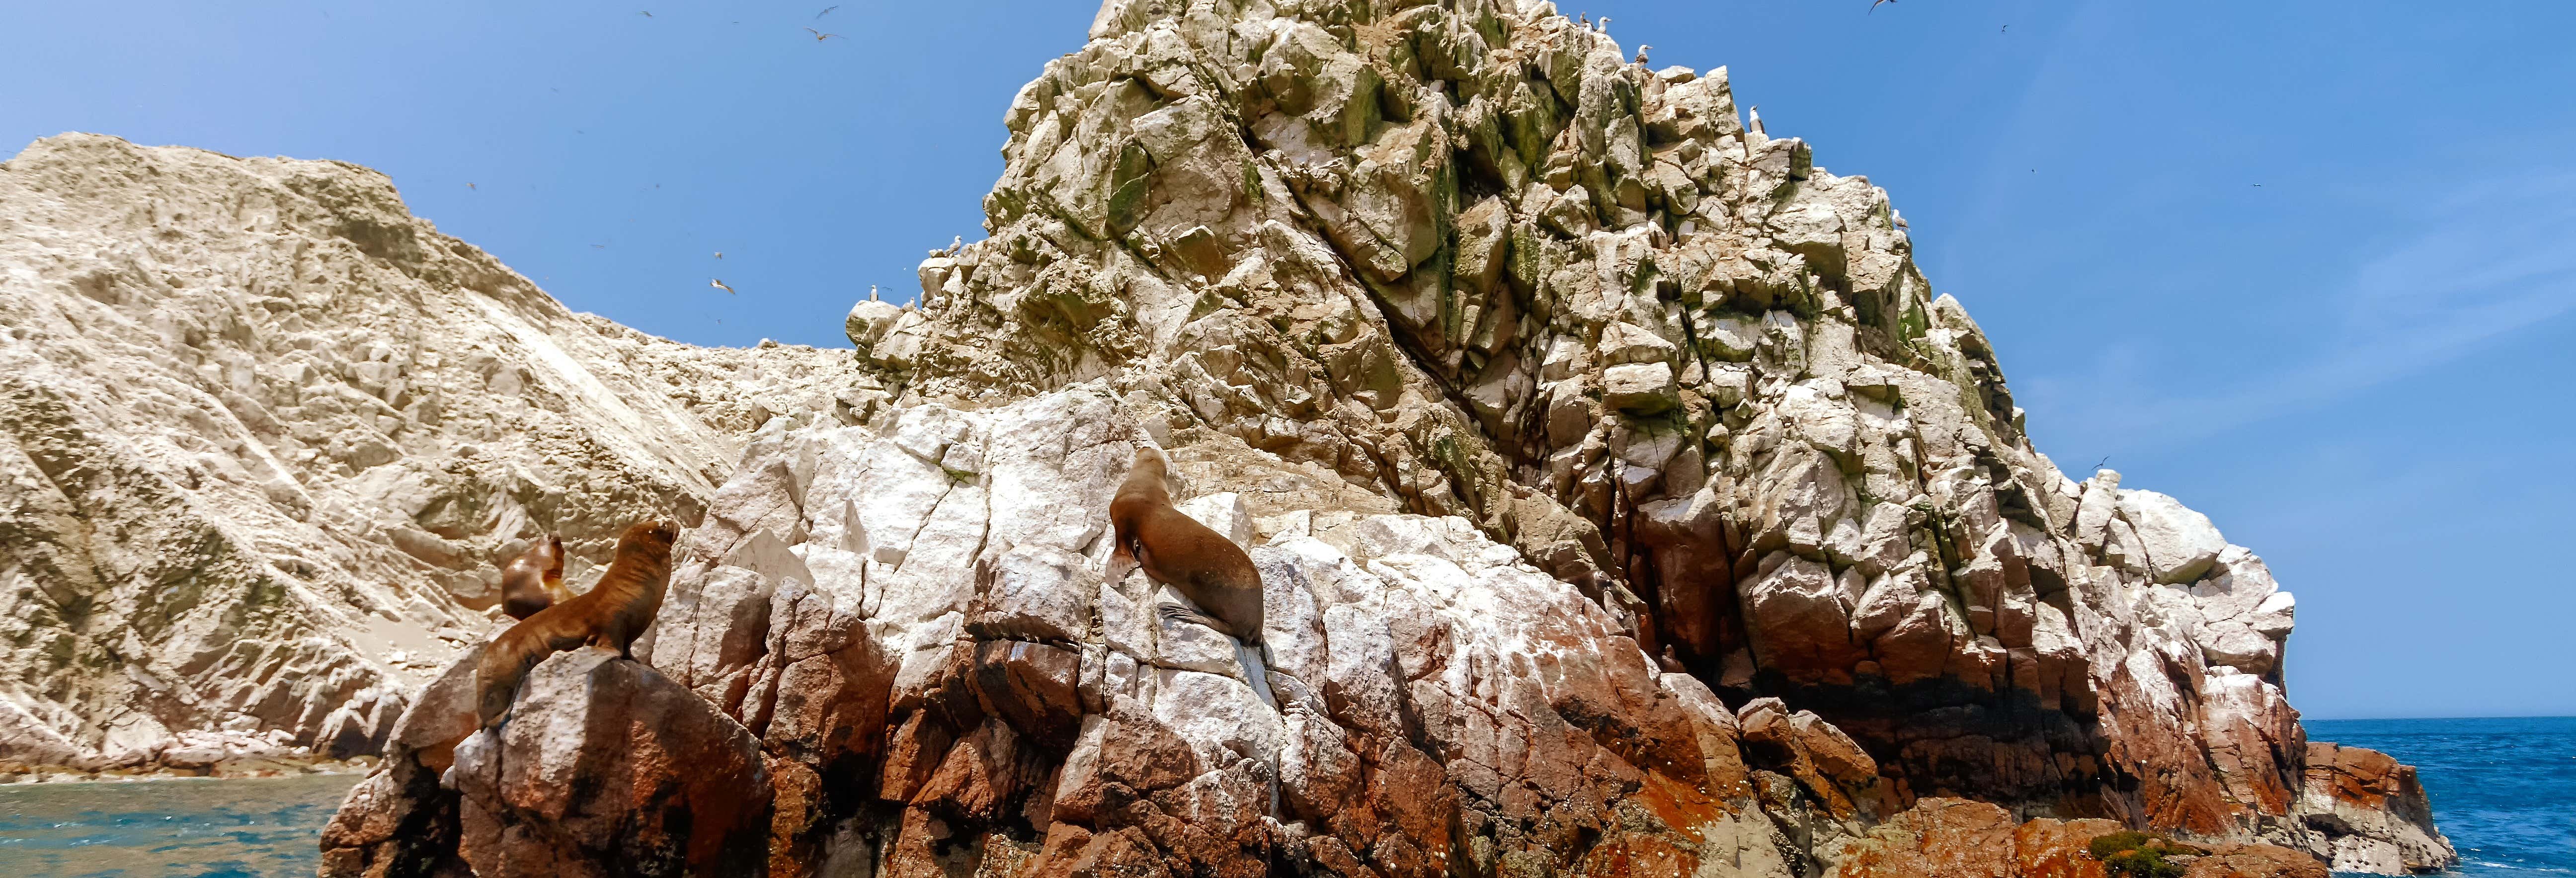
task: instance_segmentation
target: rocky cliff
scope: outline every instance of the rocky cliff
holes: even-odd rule
[[[2306,852],[2340,869],[2395,873],[2449,862],[2412,771],[2381,754],[2307,741],[2280,685],[2294,603],[2206,518],[2115,473],[2068,477],[2029,445],[1994,351],[1960,305],[1924,279],[1886,193],[1739,118],[1724,72],[1650,69],[1545,3],[1108,1],[1083,50],[1048,64],[1007,113],[986,238],[921,264],[922,307],[861,302],[847,317],[857,357],[783,350],[698,352],[565,315],[524,281],[400,213],[379,178],[344,167],[142,151],[98,140],[61,140],[9,163],[20,189],[89,208],[9,228],[14,266],[59,228],[129,248],[205,248],[175,266],[279,265],[230,289],[178,270],[105,300],[50,280],[41,302],[110,328],[54,330],[52,348],[108,350],[222,403],[230,366],[200,365],[127,296],[230,293],[254,319],[330,308],[339,346],[263,342],[245,369],[336,351],[347,411],[259,402],[278,424],[314,423],[305,493],[336,489],[357,525],[314,526],[310,539],[351,546],[410,526],[483,563],[529,528],[501,534],[507,508],[538,508],[505,472],[597,487],[565,534],[594,561],[616,514],[700,511],[639,664],[584,649],[549,659],[498,732],[470,734],[470,665],[454,664],[399,719],[377,712],[385,766],[355,790],[323,840],[327,874],[2100,875],[2093,837],[2132,827],[2227,847],[2191,864],[2194,875],[2256,868]],[[1249,548],[1267,587],[1263,644],[1168,620],[1153,610],[1181,598],[1139,576],[1108,580],[1108,499],[1140,444],[1168,449],[1186,510]],[[521,441],[436,470],[492,500],[442,534],[435,510],[356,492],[408,456],[364,464],[332,454],[405,432],[522,425],[405,449]],[[454,566],[306,600],[296,570],[268,565],[296,644],[377,604],[488,599]],[[366,363],[402,362],[485,406],[474,418],[400,415],[417,408]],[[429,362],[348,352],[405,335],[474,336],[519,373],[462,366],[464,341]],[[87,436],[171,436],[188,409],[94,403]],[[136,622],[180,573],[116,579]],[[191,352],[264,333],[195,315]],[[586,395],[541,369],[570,364],[614,392]],[[260,216],[296,217],[293,233],[261,235]],[[236,665],[189,678],[239,688]]]
[[[106,136],[68,135],[40,141],[0,166],[0,762],[92,769],[215,769],[248,759],[373,754],[418,686],[487,632],[502,560],[541,532],[560,532],[574,552],[573,580],[605,559],[619,529],[641,514],[695,515],[735,465],[745,437],[775,416],[831,420],[857,398],[846,353],[789,347],[716,351],[672,343],[568,310],[496,261],[410,216],[384,176],[344,163],[232,158],[193,149],[138,147]]]

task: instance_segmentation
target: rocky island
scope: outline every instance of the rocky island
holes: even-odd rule
[[[2203,515],[2106,470],[2073,479],[2031,446],[1990,343],[1955,299],[1932,292],[1886,192],[1741,118],[1723,70],[1651,69],[1545,2],[1106,2],[1082,50],[1049,63],[1006,109],[1005,172],[984,201],[987,237],[923,261],[918,306],[861,301],[845,320],[852,350],[691,348],[569,311],[496,261],[409,215],[385,177],[347,164],[233,157],[66,134],[0,165],[0,601],[6,601],[0,759],[81,768],[181,765],[183,742],[224,735],[231,752],[383,757],[322,836],[325,875],[1401,875],[2102,876],[2105,838],[2206,876],[2432,871],[2453,861],[2411,769],[2373,751],[2308,741],[2281,683],[2295,601]],[[496,560],[559,532],[585,585],[626,523],[657,515],[685,521],[657,622],[631,649],[557,652],[529,673],[505,724],[476,731],[474,658],[499,629]],[[1265,590],[1258,644],[1158,611],[1185,600],[1141,573],[1113,579],[1108,504],[1142,446],[1166,451],[1179,509],[1248,550]]]

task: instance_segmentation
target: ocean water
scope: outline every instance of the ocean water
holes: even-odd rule
[[[2308,721],[2309,739],[2380,750],[2418,768],[2435,813],[2436,823],[2461,854],[2462,863],[2453,875],[2525,878],[2576,875],[2576,717],[2527,718]]]
[[[154,876],[220,876],[226,878],[315,875],[319,864],[318,834],[361,775],[341,774],[226,780],[181,779],[123,782],[0,785],[0,876]]]
[[[314,775],[275,779],[0,785],[0,878],[51,876],[311,876],[318,866],[317,836],[358,775]],[[2457,875],[2496,878],[2576,877],[2576,717],[2554,718],[2315,721],[2306,724],[2311,739],[2379,749],[2419,768],[2441,828],[2464,857]]]

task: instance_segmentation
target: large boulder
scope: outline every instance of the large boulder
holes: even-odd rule
[[[326,878],[355,878],[393,874],[452,874],[467,868],[456,855],[459,834],[456,796],[441,786],[440,778],[454,764],[456,747],[478,730],[474,676],[483,645],[470,647],[417,697],[394,724],[380,765],[353,788],[320,836],[322,860],[318,873]]]
[[[2326,859],[2334,871],[2388,874],[2427,872],[2446,867],[2456,859],[2448,840],[2433,828],[2430,803],[2414,769],[2379,751],[2320,742],[2308,743],[2299,806],[2311,822],[2331,830],[2323,851],[2307,845],[2308,851]]]
[[[2172,584],[2190,583],[2201,578],[2229,546],[2208,517],[2183,505],[2178,499],[2154,491],[2122,490],[2118,508],[2136,534],[2146,555],[2146,560],[2156,582]]]
[[[756,737],[702,699],[646,667],[600,647],[559,653],[536,666],[525,679],[509,719],[495,730],[477,732],[459,745],[444,782],[461,794],[458,854],[480,876],[759,875],[767,865],[773,791]]]

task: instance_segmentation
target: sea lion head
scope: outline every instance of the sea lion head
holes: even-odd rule
[[[559,535],[550,533],[542,544],[544,548],[544,560],[547,565],[544,569],[543,576],[548,585],[553,585],[559,583],[563,575],[565,564],[565,552]]]
[[[564,556],[560,538],[548,535],[533,541],[523,552],[504,563],[501,569],[502,585],[501,593],[504,612],[514,618],[524,619],[554,603],[557,599],[564,567]]]
[[[503,564],[505,575],[515,575],[559,579],[564,565],[562,545],[559,537],[550,534],[545,537],[531,541],[527,548]]]
[[[1162,450],[1149,445],[1139,444],[1136,449],[1130,471],[1121,487],[1121,494],[1133,491],[1149,491],[1168,497],[1168,459]]]
[[[621,536],[616,551],[616,557],[621,560],[629,557],[666,564],[679,533],[678,524],[667,520],[649,520],[630,526]]]
[[[1129,470],[1112,499],[1109,510],[1116,546],[1111,557],[1112,565],[1135,562],[1136,543],[1143,519],[1171,506],[1167,483],[1167,460],[1159,449],[1139,442]]]

